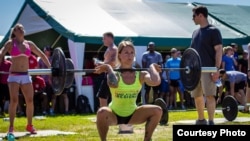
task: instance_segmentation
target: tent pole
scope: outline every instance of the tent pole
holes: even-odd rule
[[[61,37],[63,35],[60,34],[54,42],[51,47],[52,48],[54,48],[55,45]]]

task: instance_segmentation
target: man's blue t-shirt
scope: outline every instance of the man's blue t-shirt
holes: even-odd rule
[[[223,63],[224,61],[225,65],[225,69],[224,67],[225,71],[231,71],[235,70],[233,58],[230,57],[226,55],[223,55],[222,60]]]
[[[227,77],[226,81],[229,81],[231,83],[238,83],[242,81],[246,81],[247,79],[247,75],[244,73],[237,71],[227,71],[226,73]]]
[[[167,68],[180,68],[180,66],[181,58],[169,58],[166,63],[165,66]],[[178,70],[171,71],[170,69],[169,74],[169,79],[174,79],[175,80],[180,79],[180,71]]]

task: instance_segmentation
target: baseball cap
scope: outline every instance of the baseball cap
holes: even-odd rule
[[[248,52],[249,51],[245,50],[242,52],[248,54]]]

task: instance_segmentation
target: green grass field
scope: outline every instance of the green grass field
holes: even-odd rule
[[[34,119],[34,125],[37,130],[57,130],[75,132],[78,134],[72,135],[59,135],[55,136],[37,137],[35,138],[27,136],[19,138],[18,140],[21,141],[52,141],[58,140],[63,141],[100,141],[97,130],[96,125],[93,121],[95,119],[95,115],[94,114],[90,115],[68,115],[66,116],[60,115],[53,117],[48,117],[44,120],[38,120]],[[195,120],[197,116],[196,111],[187,111],[185,112],[169,112],[169,125],[165,126],[161,126],[159,125],[153,135],[153,140],[158,141],[172,141],[172,127],[175,121],[184,120]],[[134,125],[134,134],[127,134],[123,135],[117,134],[118,130],[118,126],[111,126],[109,131],[107,141],[142,141],[144,134],[144,124],[140,125]],[[15,123],[15,131],[25,131],[26,119],[25,117],[19,117],[21,118],[16,118]],[[0,120],[0,133],[6,133],[9,123],[8,121]],[[250,117],[250,114],[242,113],[238,112],[238,117]],[[239,123],[235,122],[228,122],[225,124],[250,124],[250,122]],[[221,114],[216,114],[215,117],[217,118],[221,118],[224,116]]]

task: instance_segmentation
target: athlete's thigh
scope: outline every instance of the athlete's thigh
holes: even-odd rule
[[[157,110],[161,111],[161,108],[160,107],[156,105],[152,105],[148,104],[149,105],[143,105],[138,107],[133,114],[133,115],[130,120],[128,124],[140,124],[145,122],[149,119],[148,118],[154,115],[154,111]]]

